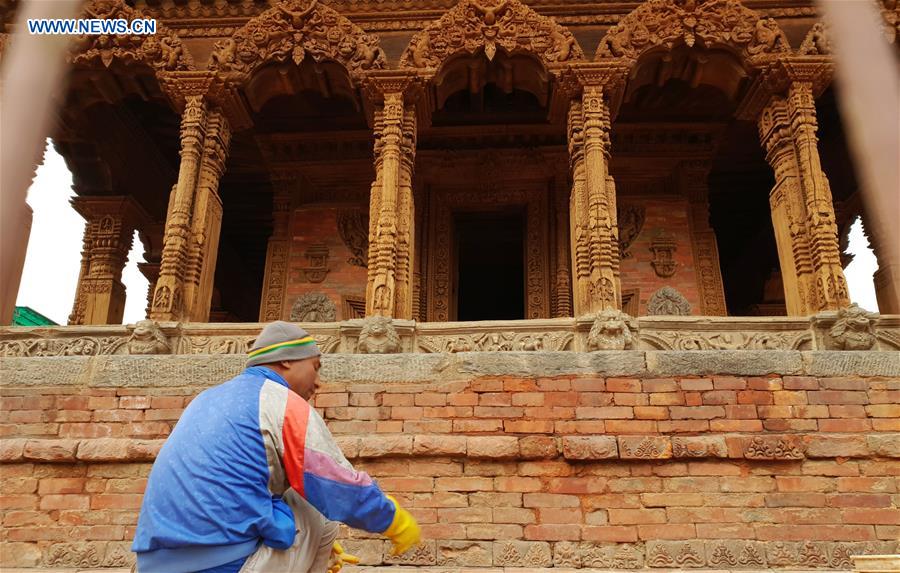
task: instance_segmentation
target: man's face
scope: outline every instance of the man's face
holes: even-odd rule
[[[282,362],[286,370],[283,375],[288,384],[289,388],[298,394],[306,400],[310,400],[318,388],[320,383],[318,372],[321,366],[319,356],[307,359]]]

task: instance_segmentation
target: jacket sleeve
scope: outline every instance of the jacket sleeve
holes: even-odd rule
[[[383,493],[368,473],[356,471],[342,453],[318,412],[297,394],[289,391],[285,411],[283,430],[283,462],[287,479],[293,489],[303,497],[329,520],[342,522],[352,527],[375,533],[384,532],[390,525],[396,511],[394,504]]]

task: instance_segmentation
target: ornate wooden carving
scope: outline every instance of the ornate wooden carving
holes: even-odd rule
[[[376,178],[371,187],[369,227],[368,275],[366,300],[367,315],[374,315],[408,319],[412,317],[413,246],[414,236],[414,200],[412,186],[412,177],[416,144],[416,117],[414,107],[404,102],[404,92],[412,85],[410,76],[382,77],[371,82],[369,88],[374,97],[382,97],[382,102],[375,113],[375,158]]]
[[[650,248],[653,254],[651,265],[658,277],[667,278],[673,276],[677,269],[677,263],[674,258],[674,253],[677,249],[677,244],[674,236],[663,231],[655,236],[651,241]]]
[[[647,310],[649,315],[672,315],[685,316],[691,314],[691,305],[683,295],[675,289],[669,286],[664,286],[655,292],[648,301]]]
[[[290,320],[296,322],[334,322],[336,319],[336,308],[334,303],[325,293],[306,293],[296,299],[293,305],[290,316]]]
[[[260,321],[265,322],[282,319],[288,275],[288,265],[290,250],[289,224],[290,214],[290,199],[287,189],[288,182],[280,180],[275,180],[276,194],[273,200],[273,234],[269,239],[260,309]]]
[[[311,283],[321,283],[325,278],[329,270],[328,266],[329,250],[326,244],[322,243],[317,243],[309,246],[303,254],[307,260],[307,266],[302,268],[301,272],[303,279]]]
[[[721,46],[737,50],[751,63],[759,63],[777,54],[790,52],[790,47],[786,37],[773,18],[761,18],[758,13],[745,7],[737,0],[648,0],[626,16],[615,26],[609,29],[597,48],[596,57],[622,57],[636,59],[651,48],[664,47],[670,49],[681,42],[691,47],[697,43],[708,48]]]
[[[631,257],[630,246],[640,233],[642,231],[646,215],[646,208],[642,205],[619,205],[617,211],[620,259]]]
[[[343,210],[338,213],[338,228],[340,236],[345,245],[351,250],[352,256],[346,261],[352,265],[366,268],[368,264],[368,231],[369,221],[368,214],[362,212],[358,210]]]
[[[427,316],[429,321],[444,322],[454,319],[454,303],[451,299],[453,248],[453,230],[452,219],[454,210],[511,205],[526,205],[525,263],[526,299],[525,319],[546,318],[550,316],[549,268],[548,257],[548,222],[547,203],[544,199],[545,192],[543,188],[535,187],[531,189],[497,189],[470,191],[432,189],[430,218],[432,222],[428,268],[430,272],[427,293]]]
[[[817,124],[813,94],[815,89],[810,77],[820,66],[815,61],[808,65],[795,61],[773,70],[774,74],[790,78],[785,96],[774,94],[759,119],[760,138],[767,152],[767,159],[775,171],[776,184],[769,196],[784,281],[787,307],[789,315],[810,315],[822,310],[835,310],[849,305],[849,294],[841,265],[835,216],[829,184],[820,164],[816,136]]]
[[[89,65],[99,60],[105,67],[109,67],[114,59],[126,64],[141,63],[148,65],[157,72],[195,70],[194,62],[187,48],[175,33],[158,22],[156,34],[142,35],[109,34],[93,35],[82,35],[77,38],[68,56],[69,62],[74,64]],[[124,0],[90,0],[85,9],[84,17],[99,19],[122,19],[130,21],[139,18],[146,18],[143,14],[127,5]]]
[[[99,197],[77,197],[73,199],[73,206],[86,220],[81,270],[72,312],[68,323],[74,325],[97,324],[121,324],[125,302],[125,288],[120,279],[132,242],[135,228],[149,221],[149,216],[129,197]]]
[[[460,54],[474,54],[483,49],[488,59],[493,59],[498,47],[509,54],[524,53],[535,55],[548,67],[575,60],[584,59],[584,54],[571,32],[550,18],[538,14],[519,0],[461,0],[457,5],[413,37],[400,59],[400,68],[437,69],[451,57]]]
[[[308,56],[317,62],[332,60],[342,64],[351,75],[355,76],[366,70],[385,68],[385,58],[376,36],[366,34],[357,26],[333,9],[316,0],[277,0],[274,6],[248,22],[227,39],[217,42],[210,60],[209,68],[217,71],[228,80],[234,82],[243,82],[260,66],[269,62],[293,61],[298,65]]]

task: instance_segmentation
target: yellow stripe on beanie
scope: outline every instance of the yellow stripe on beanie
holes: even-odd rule
[[[316,342],[312,336],[308,336],[303,338],[288,341],[274,344],[250,351],[249,355],[251,358],[271,352],[281,348],[308,345]]]

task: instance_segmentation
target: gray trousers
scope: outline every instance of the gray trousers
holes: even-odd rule
[[[246,561],[239,573],[325,573],[329,566],[332,547],[339,531],[339,524],[328,520],[292,489],[288,489],[282,497],[293,510],[298,532],[294,544],[286,550],[278,550],[262,545]]]

